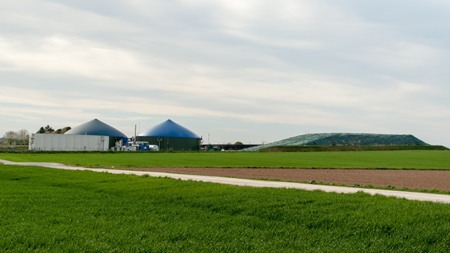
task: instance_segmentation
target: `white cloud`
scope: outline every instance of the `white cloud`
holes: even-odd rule
[[[97,32],[105,35],[109,33],[123,33],[127,34],[141,31],[142,27],[123,20],[110,17],[89,10],[85,10],[64,5],[65,1],[52,2],[46,1],[22,0],[4,1],[0,2],[0,24],[7,28],[12,27],[16,28],[11,33],[20,33],[46,36],[58,34],[70,34],[74,36],[82,34],[86,36],[95,36]]]
[[[0,61],[5,65],[9,66],[10,70],[18,72],[45,73],[45,75],[52,74],[59,76],[64,75],[88,77],[92,79],[98,79],[111,80],[124,79],[128,76],[135,76],[146,71],[138,61],[134,58],[132,54],[121,49],[86,40],[75,38],[66,38],[62,36],[53,36],[44,38],[29,37],[12,39],[0,38],[0,48],[5,54],[0,55]]]

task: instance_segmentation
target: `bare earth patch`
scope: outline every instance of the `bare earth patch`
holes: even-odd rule
[[[412,170],[371,170],[345,169],[259,169],[237,168],[127,168],[131,170],[174,173],[183,174],[201,175],[242,178],[251,179],[273,179],[285,181],[308,182],[314,180],[317,182],[340,184],[344,184],[350,186],[357,184],[361,185],[384,186],[390,185],[399,188],[405,187],[411,189],[435,189],[447,191],[450,190],[450,171],[434,171]]]

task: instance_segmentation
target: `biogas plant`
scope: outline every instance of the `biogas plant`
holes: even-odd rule
[[[202,138],[190,130],[174,122],[170,119],[129,138],[125,134],[113,127],[97,119],[95,119],[73,128],[64,134],[34,134],[30,135],[29,150],[56,151],[106,151],[110,150],[117,151],[166,151],[175,150],[179,151],[200,150]],[[254,147],[244,149],[244,151],[258,151],[264,148],[282,146],[286,147],[293,146],[391,146],[395,145],[400,146],[428,146],[430,145],[409,134],[375,134],[353,133],[320,133],[316,134],[305,134],[262,145],[253,145]]]
[[[170,119],[147,130],[129,139],[125,134],[113,127],[97,119],[95,119],[73,128],[64,134],[32,134],[30,137],[29,150],[54,151],[106,151],[110,150],[117,151],[157,151],[162,150],[166,151],[173,150],[200,150],[201,137],[184,127],[174,122]]]
[[[106,151],[110,150],[117,151],[194,151],[200,150],[202,138],[190,130],[174,122],[170,119],[129,138],[125,134],[113,127],[97,119],[95,119],[73,128],[64,134],[32,134],[30,137],[29,150],[44,151]],[[255,147],[245,148],[244,151],[256,151],[273,147],[294,147],[311,146],[315,147],[338,146],[428,146],[430,145],[411,135],[377,134],[353,133],[320,133],[316,134],[305,134],[262,145],[251,145]],[[225,150],[226,147],[221,147],[217,150]]]

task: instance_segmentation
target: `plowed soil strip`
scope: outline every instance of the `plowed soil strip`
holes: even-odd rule
[[[338,169],[258,169],[236,168],[132,168],[128,170],[175,173],[197,175],[244,178],[247,179],[273,179],[285,181],[304,182],[308,182],[314,180],[317,182],[340,184],[344,184],[350,186],[357,184],[361,185],[384,186],[394,186],[398,188],[421,189],[436,189],[446,191],[450,190],[450,171],[435,171],[413,170],[378,170]]]

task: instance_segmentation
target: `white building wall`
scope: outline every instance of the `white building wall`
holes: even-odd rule
[[[30,137],[30,141],[29,150],[57,151],[107,151],[109,147],[109,136],[79,135],[75,135],[53,134],[32,134]]]
[[[76,135],[67,135],[65,144],[64,149],[67,151],[73,151],[75,143],[74,140]]]

